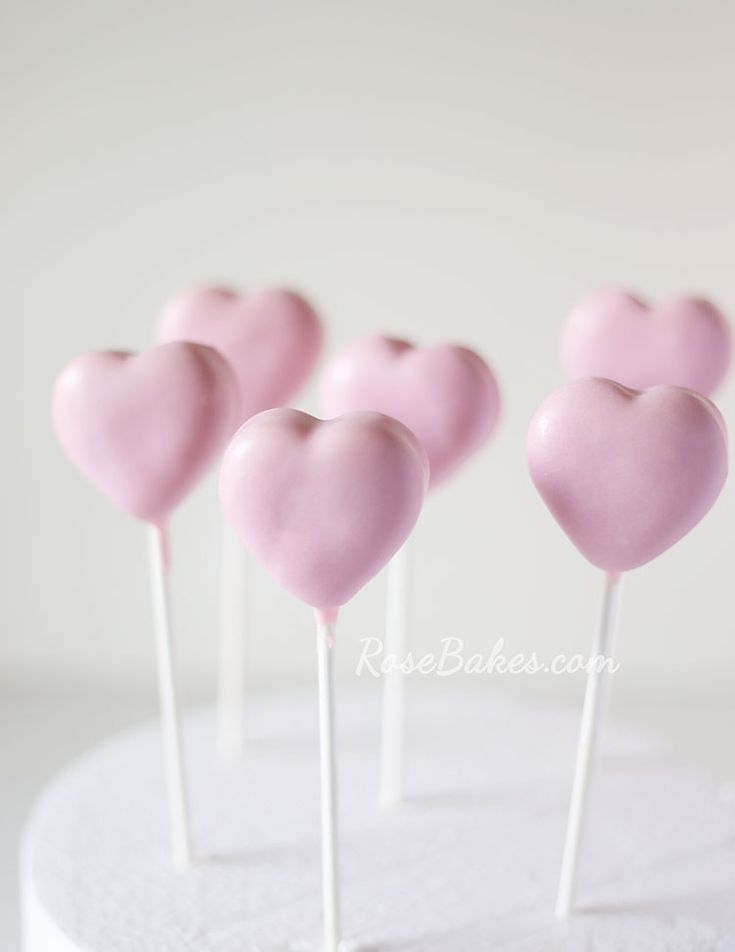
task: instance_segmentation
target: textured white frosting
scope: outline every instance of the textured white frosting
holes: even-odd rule
[[[527,706],[498,695],[495,684],[484,694],[411,696],[407,805],[386,813],[377,807],[378,692],[339,692],[343,910],[344,934],[366,952],[533,952],[730,950],[735,947],[735,810],[726,790],[667,754],[655,741],[625,731],[608,729],[592,790],[590,820],[580,869],[579,912],[568,924],[555,923],[552,914],[570,787],[579,712]],[[168,862],[158,729],[153,724],[113,739],[67,769],[40,799],[25,838],[23,889],[26,952],[292,952],[319,949],[320,917],[316,698],[307,693],[258,701],[248,708],[248,746],[241,763],[220,763],[214,749],[214,718],[209,710],[189,715],[186,732],[198,866],[189,873],[175,873]]]

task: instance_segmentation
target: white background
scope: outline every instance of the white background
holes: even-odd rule
[[[249,287],[286,282],[312,296],[329,326],[328,354],[362,333],[380,331],[428,342],[450,339],[479,349],[496,369],[505,399],[502,423],[492,444],[428,502],[413,547],[413,635],[417,648],[432,651],[446,634],[462,634],[470,651],[486,651],[501,636],[510,652],[586,652],[602,582],[552,522],[526,477],[524,435],[535,406],[563,379],[558,361],[559,329],[574,300],[599,286],[618,282],[652,297],[685,291],[707,294],[735,317],[735,156],[733,59],[735,10],[729,2],[376,2],[90,3],[2,3],[0,108],[2,115],[2,297],[3,541],[0,691],[13,698],[62,691],[128,694],[151,689],[152,661],[144,532],[88,486],[55,446],[48,417],[53,375],[75,354],[86,349],[146,347],[163,300],[188,284],[213,281]],[[681,722],[730,703],[735,675],[735,488],[731,480],[712,514],[683,543],[625,581],[617,698],[670,706]],[[180,666],[188,698],[210,692],[214,671],[220,524],[213,479],[184,505],[172,526]],[[310,614],[255,570],[249,674],[253,686],[313,678]],[[378,579],[344,611],[338,645],[343,673],[353,670],[361,636],[381,633],[384,579]],[[530,693],[578,697],[579,678],[503,684]],[[14,740],[35,778],[46,753],[28,753],[19,713]],[[730,425],[735,427],[735,374],[716,397]],[[303,393],[300,406],[316,411],[313,388]]]

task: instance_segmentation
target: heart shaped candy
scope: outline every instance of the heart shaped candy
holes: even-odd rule
[[[434,487],[444,480],[489,439],[497,422],[500,409],[499,391],[491,370],[479,355],[463,347],[442,345],[418,349],[406,341],[379,336],[371,336],[356,343],[333,358],[327,366],[321,379],[321,405],[323,414],[328,417],[359,410],[372,410],[398,419],[418,437],[425,449],[430,463],[430,486]]]
[[[179,342],[158,346],[137,355],[119,352],[93,352],[77,357],[59,375],[54,388],[52,411],[56,434],[64,450],[89,480],[121,509],[141,519],[161,525],[211,463],[232,430],[237,401],[236,384],[227,362],[211,348]]]
[[[641,393],[604,379],[586,379],[572,382],[549,395],[536,413],[529,428],[527,444],[528,464],[532,480],[555,519],[585,557],[601,569],[614,574],[640,566],[658,556],[684,536],[704,517],[716,500],[727,476],[727,439],[724,422],[717,408],[700,394],[679,388],[662,386]]]
[[[421,510],[428,477],[428,463],[419,442],[406,428],[393,419],[373,413],[355,413],[324,422],[292,409],[274,409],[257,415],[239,429],[226,452],[221,471],[220,492],[225,515],[249,550],[288,591],[314,608],[333,611],[348,600],[389,561],[408,536]]]
[[[612,289],[599,292],[580,302],[571,314],[562,338],[562,364],[570,377],[605,377],[637,389],[645,389],[662,383],[690,388],[706,395],[712,394],[727,373],[731,356],[731,332],[725,317],[710,303],[704,300],[682,297],[670,299],[652,307],[623,290]]]
[[[158,328],[158,341],[187,340],[211,346],[220,352],[231,364],[238,382],[240,401],[237,426],[262,410],[287,404],[307,380],[315,365],[321,350],[322,338],[321,324],[314,310],[304,298],[287,290],[263,290],[241,296],[225,289],[203,288],[185,292],[172,299],[164,308]]]

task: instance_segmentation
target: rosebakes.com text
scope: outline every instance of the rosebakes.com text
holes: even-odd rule
[[[448,637],[441,640],[441,650],[437,653],[427,653],[416,657],[411,651],[401,657],[385,653],[383,641],[377,637],[361,638],[362,650],[356,668],[356,675],[378,678],[399,669],[407,674],[433,675],[443,677],[459,675],[524,674],[548,673],[555,674],[571,674],[606,670],[610,673],[616,672],[621,665],[613,659],[602,655],[584,656],[580,654],[567,655],[559,654],[545,662],[539,659],[536,653],[508,655],[504,653],[504,638],[498,639],[488,655],[475,653],[466,656],[463,639],[456,637]]]

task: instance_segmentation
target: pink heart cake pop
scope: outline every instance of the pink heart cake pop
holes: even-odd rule
[[[500,396],[493,373],[480,356],[464,347],[446,345],[418,348],[405,341],[379,336],[371,336],[356,343],[336,356],[326,367],[321,382],[321,404],[324,415],[328,417],[359,410],[371,410],[394,417],[412,430],[424,446],[430,463],[430,484],[433,488],[449,476],[490,438],[498,419],[500,408]]]
[[[321,324],[314,310],[304,298],[290,291],[275,289],[258,291],[244,296],[219,288],[202,288],[185,292],[173,298],[164,308],[158,328],[159,341],[188,340],[214,347],[230,362],[236,376],[241,398],[236,426],[260,411],[288,403],[307,380],[319,357],[322,341]]]
[[[248,549],[291,594],[319,610],[334,610],[345,603],[386,564],[408,536],[421,510],[428,478],[427,456],[412,433],[397,421],[375,413],[354,413],[326,422],[292,409],[274,409],[257,415],[239,429],[226,452],[221,471],[220,490],[224,513]]]
[[[221,471],[220,492],[225,515],[248,549],[289,592],[315,609],[319,684],[320,762],[321,797],[323,940],[320,946],[327,952],[339,952],[341,934],[339,897],[334,679],[335,624],[339,608],[384,566],[405,541],[418,518],[428,484],[428,460],[417,438],[398,421],[375,413],[353,413],[325,422],[291,409],[270,409],[252,418],[239,429],[226,452]]]
[[[655,306],[650,306],[628,292],[618,289],[609,289],[597,293],[580,302],[571,313],[562,338],[561,353],[563,367],[571,378],[594,376],[612,379],[635,389],[646,389],[655,385],[666,384],[689,388],[709,396],[715,391],[727,372],[731,357],[731,333],[727,320],[715,306],[706,300],[684,297],[671,298]]]
[[[237,394],[233,375],[225,360],[214,349],[196,344],[177,342],[158,346],[137,355],[121,352],[92,352],[77,357],[58,375],[53,394],[53,419],[56,433],[63,449],[89,480],[119,507],[137,518],[161,525],[207,469],[229,435],[236,410]]]
[[[574,381],[550,394],[533,417],[528,434],[527,451],[530,476],[549,509],[574,544],[591,563],[614,575],[653,560],[689,532],[707,513],[719,495],[727,475],[727,437],[724,423],[718,409],[699,393],[675,387],[662,386],[640,393],[603,378]]]

